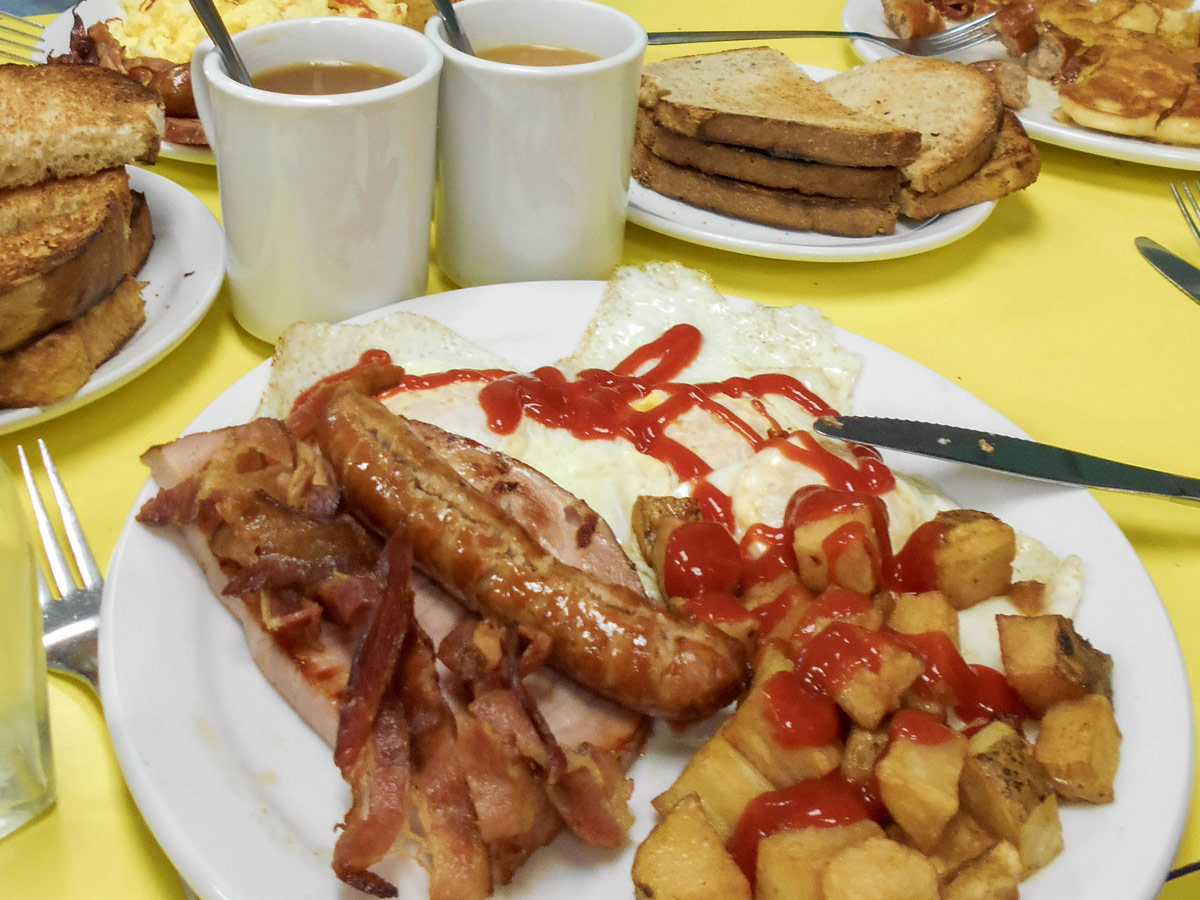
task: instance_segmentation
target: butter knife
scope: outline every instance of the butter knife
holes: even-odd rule
[[[1195,301],[1200,304],[1200,269],[1187,262],[1158,243],[1146,237],[1137,237],[1134,244],[1146,260],[1172,283]]]
[[[1046,481],[1111,490],[1156,495],[1182,501],[1200,501],[1200,480],[1130,465],[1027,440],[959,427],[887,418],[848,416],[828,416],[817,420],[813,429],[823,436],[958,462]]]

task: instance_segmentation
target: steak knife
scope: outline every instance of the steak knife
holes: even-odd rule
[[[1146,237],[1137,237],[1134,244],[1146,260],[1172,283],[1195,301],[1200,304],[1200,270],[1154,241]]]
[[[887,418],[847,416],[827,416],[817,420],[813,429],[823,436],[958,462],[1046,481],[1118,491],[1157,495],[1181,501],[1200,501],[1200,480],[1130,465],[1027,440],[959,427]]]

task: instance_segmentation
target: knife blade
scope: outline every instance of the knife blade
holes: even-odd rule
[[[1041,443],[967,428],[889,418],[853,416],[827,416],[817,420],[813,429],[823,436],[963,463],[1046,481],[1117,491],[1156,495],[1182,501],[1200,501],[1200,480],[1117,462]]]
[[[1135,246],[1147,261],[1166,278],[1194,301],[1200,304],[1200,269],[1187,262],[1158,243],[1146,237],[1142,236],[1135,238]]]

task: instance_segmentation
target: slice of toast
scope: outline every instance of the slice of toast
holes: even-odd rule
[[[126,276],[114,291],[73,322],[55,329],[19,350],[0,356],[0,407],[23,407],[47,405],[77,392],[103,362],[112,356],[137,330],[146,320],[140,282]]]
[[[897,197],[902,215],[917,219],[923,219],[976,204],[998,199],[1030,185],[1035,181],[1040,170],[1040,160],[1035,145],[1028,137],[1021,123],[1012,112],[1006,112],[991,157],[970,177],[941,193],[918,193],[906,187]]]
[[[846,107],[779,51],[764,46],[677,58],[649,64],[644,68],[639,101],[659,125],[685,136],[790,155],[814,161],[849,166],[899,166],[913,161],[920,150],[920,136],[915,131]]]
[[[994,80],[971,66],[940,59],[896,56],[863,65],[827,79],[821,84],[842,104],[922,134],[922,148],[916,159],[901,167],[914,192],[942,192],[970,176],[991,156],[1003,111],[1002,97]]]
[[[164,104],[158,92],[123,74],[100,66],[73,64],[28,65],[0,64],[0,135],[0,188],[32,184],[52,178],[86,175],[137,161],[155,162],[165,126]]]
[[[128,176],[123,166],[90,175],[53,179],[35,184],[0,190],[0,236],[28,229],[50,218],[79,210],[91,204],[104,201],[107,194],[116,194],[124,204],[129,205]]]
[[[842,236],[861,237],[894,233],[898,215],[897,205],[889,201],[856,200],[804,194],[797,191],[770,188],[717,175],[711,175],[689,167],[676,165],[655,155],[642,139],[634,139],[633,172],[638,182],[660,194],[725,215],[769,226],[791,230],[807,230]]]
[[[0,352],[11,351],[65,322],[75,319],[115,288],[127,271],[132,201],[126,180],[103,178],[104,187],[86,191],[79,208],[46,218],[24,229],[0,235]]]
[[[901,175],[897,167],[852,167],[781,158],[762,151],[686,137],[656,124],[647,110],[638,110],[637,131],[643,143],[660,159],[707,173],[754,183],[766,187],[794,190],[804,193],[851,199],[889,200],[900,187]]]

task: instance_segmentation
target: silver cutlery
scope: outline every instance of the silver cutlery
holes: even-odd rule
[[[1162,496],[1179,501],[1200,502],[1200,480],[1121,463],[1033,441],[953,426],[886,418],[850,416],[828,416],[817,420],[813,430],[824,436],[952,461],[1036,479],[1071,485]]]
[[[39,596],[43,621],[43,640],[48,668],[84,680],[99,694],[97,641],[103,579],[85,538],[77,516],[44,442],[39,438],[38,445],[44,470],[52,491],[73,563],[80,576],[77,582],[38,488],[23,447],[18,446],[18,455],[46,560],[57,594],[56,598],[39,569]]]
[[[1135,238],[1135,245],[1144,258],[1160,273],[1195,302],[1200,303],[1200,269],[1184,260],[1153,240],[1143,236]]]
[[[658,45],[723,41],[764,40],[791,38],[822,37],[856,39],[873,42],[890,48],[902,54],[914,56],[939,56],[958,52],[996,38],[998,34],[994,21],[995,12],[979,18],[925,37],[911,38],[890,37],[855,31],[805,30],[709,31],[648,32],[648,44]]]
[[[446,35],[449,42],[454,48],[470,55],[474,55],[474,51],[466,34],[461,25],[453,6],[452,0],[434,0],[434,5],[442,19],[446,29]]]
[[[1171,184],[1170,190],[1193,236],[1200,242],[1200,206],[1194,193],[1187,183],[1183,182],[1178,186]],[[1195,182],[1196,191],[1200,194],[1200,182]]]
[[[40,62],[44,60],[44,53],[38,46],[43,36],[44,26],[20,17],[0,11],[0,61],[8,61],[20,63]]]
[[[226,71],[235,81],[247,86],[251,86],[251,78],[213,0],[190,0],[190,4],[209,36],[216,46],[224,63]]]

